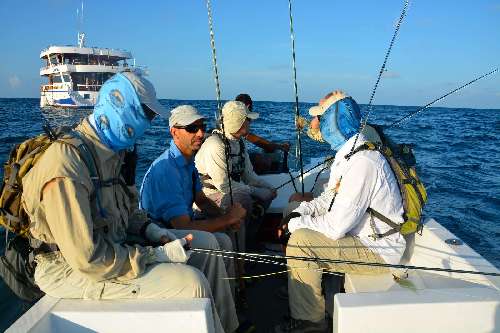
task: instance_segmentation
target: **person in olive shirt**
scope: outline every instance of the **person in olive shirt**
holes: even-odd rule
[[[51,247],[52,251],[37,254],[35,260],[37,264],[34,275],[35,282],[41,290],[52,297],[78,299],[128,299],[207,298],[211,300],[215,332],[234,332],[239,325],[223,258],[192,253],[182,246],[190,242],[193,247],[220,249],[216,238],[209,232],[185,230],[168,230],[151,222],[144,211],[137,209],[137,191],[134,186],[127,187],[120,173],[125,152],[132,149],[137,141],[151,125],[152,119],[158,115],[168,119],[170,113],[157,101],[155,89],[148,80],[131,72],[123,72],[115,75],[102,85],[93,113],[84,119],[74,130],[74,135],[81,140],[93,155],[99,176],[98,182],[89,174],[89,169],[76,148],[55,140],[23,179],[22,201],[31,222],[30,231],[31,236]],[[141,235],[154,246],[127,243],[127,234]]]

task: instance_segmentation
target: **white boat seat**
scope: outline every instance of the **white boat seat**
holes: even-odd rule
[[[424,289],[425,285],[418,272],[412,271],[408,273],[408,278],[400,284],[401,283],[396,282],[392,274],[390,273],[375,275],[345,274],[345,282],[344,286],[346,293],[373,292],[392,291],[408,289],[417,290]]]
[[[144,299],[124,300],[101,300],[59,299],[45,296],[33,306],[33,307],[14,323],[6,332],[12,333],[17,332],[34,332],[38,333],[53,332],[118,332],[122,333],[131,332],[178,332],[209,333],[214,332],[214,326],[210,300],[201,298],[193,299],[175,299],[153,300]]]

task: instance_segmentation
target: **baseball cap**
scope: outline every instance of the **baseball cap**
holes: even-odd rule
[[[175,108],[171,111],[171,115],[169,119],[169,124],[170,128],[177,126],[186,126],[191,124],[200,119],[204,119],[205,117],[199,113],[195,107],[188,105],[180,105]]]
[[[124,76],[131,82],[139,98],[140,102],[148,107],[154,112],[162,117],[162,118],[167,119],[170,117],[170,112],[160,104],[156,96],[156,92],[151,82],[142,76],[130,71],[120,73]]]

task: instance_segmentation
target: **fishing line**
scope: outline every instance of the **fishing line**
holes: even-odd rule
[[[409,119],[428,108],[432,105],[441,100],[454,93],[459,91],[464,88],[484,78],[497,72],[499,68],[497,68],[493,70],[476,78],[465,84],[461,86],[430,102],[424,106],[409,114],[389,125],[386,127],[389,128],[399,126],[400,124]]]
[[[311,171],[324,164],[334,160],[335,156],[333,156],[326,158],[324,161],[309,169],[304,172],[305,173],[307,173]],[[275,188],[273,189],[277,190],[294,181],[293,180],[301,176],[299,174],[291,179]]]
[[[291,40],[292,50],[292,63],[294,84],[295,102],[295,121],[297,136],[297,145],[296,149],[298,149],[298,155],[300,166],[301,173],[302,195],[304,195],[304,180],[303,161],[301,145],[301,131],[297,126],[297,122],[300,115],[299,108],[297,81],[296,66],[295,39],[293,26],[292,5],[291,0],[288,0],[289,8],[289,19]]]
[[[212,254],[210,253],[219,254],[235,254],[242,257],[250,257],[278,259],[280,260],[287,259],[302,261],[308,261],[324,263],[339,264],[346,264],[364,266],[369,266],[401,269],[416,270],[433,271],[453,273],[464,274],[469,274],[489,276],[500,276],[500,273],[490,272],[474,271],[454,269],[435,267],[417,266],[411,265],[393,264],[358,261],[352,260],[332,259],[313,257],[294,256],[282,255],[275,255],[254,253],[236,252],[232,251],[196,248],[190,249],[194,252]]]
[[[282,274],[290,272],[297,270],[310,270],[321,271],[327,274],[341,276],[344,274],[328,269],[322,268],[311,269],[310,267],[305,267],[289,266],[286,262],[281,262],[264,259],[251,259],[251,256],[241,257],[236,254],[231,254],[227,255],[216,253],[204,253],[206,254],[218,257],[225,258],[233,260],[241,260],[245,261],[258,263],[271,264],[288,267],[288,269],[277,272],[268,273],[262,274],[241,276],[240,278],[245,279],[249,279],[256,278],[265,277]],[[221,279],[228,280],[235,280],[239,277],[228,277]]]
[[[351,154],[354,150],[360,133],[362,133],[367,123],[370,114],[373,108],[372,103],[378,86],[382,75],[385,70],[386,65],[391,51],[398,33],[401,25],[406,14],[409,4],[409,0],[406,0],[394,32],[389,46],[386,53],[384,60],[379,72],[375,85],[372,90],[372,91],[368,105],[368,110],[366,115],[363,120],[358,133],[357,133],[352,147],[350,152]]]

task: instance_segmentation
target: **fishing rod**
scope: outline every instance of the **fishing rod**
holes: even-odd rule
[[[498,72],[498,68],[493,70],[476,78],[461,86],[437,98],[423,106],[419,108],[415,111],[409,114],[387,126],[384,128],[390,128],[394,127],[399,126],[404,122],[408,120],[417,114],[427,109],[432,105],[455,93],[480,80]],[[322,162],[309,169],[305,171],[306,174],[311,171],[324,164],[334,159],[334,156],[326,159]],[[277,190],[283,187],[291,182],[295,179],[301,175],[298,175],[292,178],[294,179],[285,182],[274,189]]]
[[[325,159],[325,160],[311,168],[305,171],[304,173],[307,173],[313,170],[322,165],[331,161],[336,157],[334,156],[332,156]],[[273,189],[277,190],[292,182],[299,177],[300,177],[300,174],[291,179],[275,188]],[[295,188],[295,185],[294,186]]]
[[[459,91],[464,88],[484,78],[497,72],[498,72],[498,68],[497,68],[493,70],[476,78],[461,86],[430,102],[424,106],[409,114],[387,126],[387,128],[395,127],[400,125],[400,124],[416,115],[421,112],[427,109],[432,105],[441,100],[454,93]]]
[[[216,54],[215,39],[213,28],[213,20],[210,0],[206,0],[208,19],[210,34],[210,42],[212,53],[213,69],[216,88],[217,108],[218,116],[215,123],[219,122],[221,126],[223,138],[222,140],[224,148],[226,167],[226,171],[228,182],[230,199],[231,207],[233,207],[234,203],[232,188],[232,182],[229,169],[230,167],[229,161],[230,147],[226,137],[224,123],[222,114],[220,86]],[[237,263],[236,268],[237,277],[238,275],[240,299],[247,299],[244,295],[245,289],[245,285],[241,279],[243,268]],[[236,249],[239,253],[239,241],[238,232],[234,230],[235,246]]]
[[[217,59],[216,55],[215,38],[213,28],[213,23],[211,5],[210,0],[206,0],[207,11],[208,15],[208,20],[210,35],[210,42],[212,53],[213,69],[216,88],[217,108],[216,122],[219,122],[221,126],[223,137],[224,150],[225,154],[226,170],[228,181],[229,190],[231,206],[233,206],[234,202],[233,200],[232,185],[229,168],[229,144],[226,144],[225,139],[226,141],[225,129],[222,115],[221,106],[221,97],[220,82],[218,72]],[[238,244],[237,240],[236,242],[237,246]]]
[[[377,89],[383,73],[385,70],[388,59],[397,36],[400,28],[408,9],[409,4],[409,0],[405,0],[405,2],[402,10],[397,24],[390,43],[385,55],[385,57],[381,67],[380,68],[377,79],[372,91],[368,105],[368,110],[366,115],[363,120],[358,133],[357,133],[352,147],[350,153],[354,151],[357,141],[359,137],[359,133],[363,132],[364,128],[365,128],[370,114],[373,108],[372,103]]]
[[[455,93],[472,84],[486,77],[498,72],[498,68],[493,70],[476,78],[461,86],[453,90],[430,102],[424,106],[396,121],[384,128],[390,128],[398,126],[402,123],[408,120],[417,114],[427,109],[432,105]],[[309,169],[304,172],[307,173],[328,162],[334,159],[334,156],[326,159],[322,162]],[[293,177],[293,179],[286,182],[282,184],[274,189],[277,190],[283,187],[291,182],[295,179],[299,177],[300,175]]]
[[[291,0],[288,0],[289,8],[289,19],[291,40],[292,50],[292,63],[294,83],[295,103],[295,118],[297,137],[297,145],[299,161],[300,165],[300,169],[302,195],[304,195],[304,182],[303,159],[302,154],[301,135],[301,131],[297,126],[297,122],[300,115],[299,108],[298,92],[297,81],[296,64],[295,43],[295,38],[293,26],[292,5]]]
[[[238,252],[233,251],[197,248],[190,249],[195,252],[217,255],[222,254],[230,254],[242,257],[243,258],[266,258],[284,260],[284,259],[289,260],[289,259],[308,262],[315,262],[337,264],[348,264],[362,266],[370,266],[388,268],[431,271],[454,273],[463,274],[468,274],[499,277],[500,273],[492,272],[473,271],[467,270],[453,269],[437,267],[418,266],[412,265],[394,264],[370,262],[358,261],[353,260],[333,259],[314,257],[293,256],[285,255],[277,255],[254,253]]]
[[[382,75],[385,69],[388,59],[401,25],[406,14],[409,4],[409,0],[405,0],[404,5],[387,51],[383,62],[378,75],[376,82],[371,94],[368,106],[368,112],[361,125],[359,131],[356,135],[353,145],[351,149],[351,154],[354,149],[358,139],[359,135],[364,129],[367,123],[372,107],[372,103],[378,86]],[[292,22],[291,5],[291,0],[289,0],[290,24],[292,36],[292,50],[294,73],[296,75],[295,70],[295,59],[294,42]],[[304,188],[302,160],[302,156],[300,153],[301,163],[302,190],[304,195]],[[296,103],[297,120],[298,114],[298,105],[297,86],[295,81]],[[334,157],[328,159],[312,168],[306,171],[306,173],[309,172],[328,161],[334,158]],[[284,186],[292,181],[298,177],[294,177],[291,181],[288,181],[281,185],[276,188],[276,190]],[[300,131],[301,130],[297,129],[299,143],[300,145]]]

